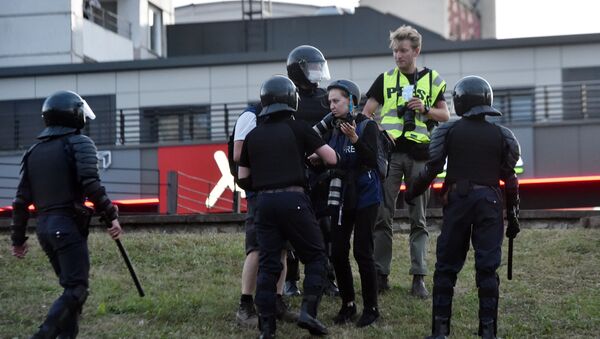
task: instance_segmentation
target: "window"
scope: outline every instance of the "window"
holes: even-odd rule
[[[0,116],[2,120],[0,127],[0,150],[10,150],[25,149],[36,142],[36,136],[43,130],[44,126],[43,120],[41,117],[41,111],[42,105],[45,99],[40,98],[38,99],[28,99],[22,100],[0,101]],[[97,96],[84,96],[85,99],[96,114],[96,119],[87,123],[82,132],[92,138],[97,145],[108,145],[115,144],[116,137],[115,118],[115,95],[99,95]]]
[[[157,142],[179,142],[203,140],[210,140],[210,129],[209,106],[180,106],[178,107],[165,107],[143,108],[143,120],[142,125],[144,130],[142,140],[142,142],[156,143]]]
[[[163,26],[162,17],[162,11],[158,8],[150,4],[149,5],[149,19],[148,23],[149,29],[149,41],[150,49],[155,53],[160,56],[162,55],[162,30]]]
[[[535,109],[534,92],[533,88],[513,88],[509,89],[500,89],[494,91],[493,106],[497,109],[504,115],[496,120],[503,123],[512,122],[532,122],[535,118]]]

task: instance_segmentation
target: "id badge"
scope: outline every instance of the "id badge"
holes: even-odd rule
[[[409,101],[413,96],[414,89],[414,85],[408,85],[402,88],[402,96],[405,101]]]

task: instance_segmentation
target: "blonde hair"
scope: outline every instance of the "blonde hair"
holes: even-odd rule
[[[390,43],[389,47],[393,49],[396,43],[398,43],[404,40],[409,40],[413,49],[420,49],[422,44],[422,37],[420,33],[415,29],[411,26],[407,25],[403,25],[394,31],[390,31]]]

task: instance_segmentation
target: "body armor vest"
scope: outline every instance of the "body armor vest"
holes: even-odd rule
[[[499,185],[501,164],[503,155],[503,138],[499,127],[482,119],[473,119],[463,118],[455,123],[454,127],[450,131],[445,143],[447,148],[448,159],[446,183],[451,184],[463,180],[467,180],[473,184],[495,186]]]
[[[311,126],[313,126],[320,122],[329,111],[329,109],[323,105],[327,96],[327,92],[321,88],[316,88],[313,93],[307,94],[304,90],[300,90],[300,98],[297,111],[294,115],[296,119],[306,121]]]
[[[39,143],[31,150],[27,156],[26,164],[26,171],[30,184],[34,204],[40,213],[56,209],[72,209],[74,201],[83,202],[82,194],[77,190],[76,176],[74,166],[74,159],[69,159],[67,136],[57,138],[53,138]]]

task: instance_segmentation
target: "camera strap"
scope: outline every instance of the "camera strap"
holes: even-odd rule
[[[401,97],[400,93],[402,93],[402,88],[400,85],[400,77],[401,71],[399,68],[397,74],[396,93],[397,97],[396,100],[396,107],[398,107],[399,98]],[[413,84],[412,82],[413,88],[413,95],[414,97],[417,88],[418,74],[419,72],[417,67],[414,74],[413,75]],[[400,138],[404,137],[405,131],[404,128],[399,138]],[[431,84],[431,78],[430,80],[430,86]],[[410,81],[409,79],[409,83],[410,85]]]

